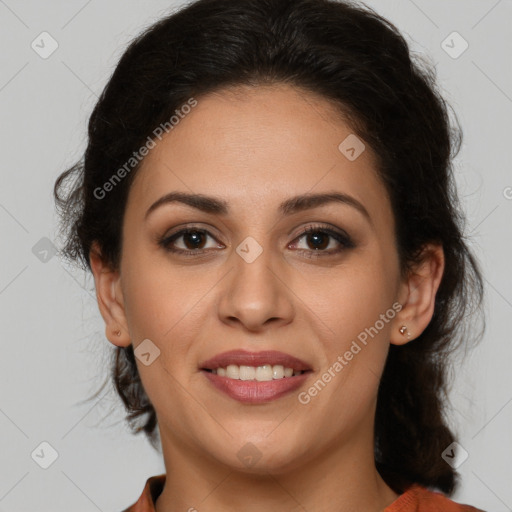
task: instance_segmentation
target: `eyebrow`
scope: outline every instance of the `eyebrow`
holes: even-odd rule
[[[370,224],[372,224],[371,218],[365,207],[356,199],[348,194],[337,192],[332,192],[328,193],[306,194],[295,196],[284,201],[278,206],[278,212],[283,216],[289,215],[331,203],[335,202],[344,204],[353,207],[363,215]],[[165,204],[176,203],[184,204],[207,213],[224,216],[229,213],[229,207],[227,202],[222,199],[202,194],[195,194],[180,192],[172,192],[165,195],[152,204],[147,211],[145,215],[145,220],[154,211]]]

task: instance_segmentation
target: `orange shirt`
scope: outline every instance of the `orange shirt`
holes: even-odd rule
[[[466,505],[456,503],[438,492],[434,492],[416,484],[413,485],[397,498],[392,504],[385,508],[382,512],[486,512],[479,509]],[[164,486],[166,475],[162,474],[148,478],[142,493],[138,501],[122,512],[155,512],[155,503],[157,498],[161,493]]]

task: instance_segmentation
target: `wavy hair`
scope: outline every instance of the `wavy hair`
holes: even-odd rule
[[[375,423],[375,458],[377,469],[390,487],[400,494],[413,482],[451,494],[456,489],[458,474],[441,457],[442,451],[456,439],[447,422],[450,354],[458,347],[480,339],[469,323],[482,308],[484,288],[479,264],[467,246],[464,235],[465,221],[455,187],[452,160],[461,147],[462,130],[437,88],[435,70],[425,59],[414,58],[406,41],[395,26],[362,3],[329,0],[199,0],[186,5],[148,27],[128,45],[88,119],[88,144],[81,160],[61,174],[54,184],[54,196],[61,219],[60,234],[66,238],[61,254],[90,271],[89,252],[94,241],[99,243],[104,260],[115,270],[120,262],[122,222],[128,193],[138,165],[101,201],[94,194],[132,155],[148,137],[154,139],[153,130],[190,98],[238,85],[289,84],[325,98],[378,157],[378,173],[389,195],[396,224],[397,249],[403,276],[421,259],[423,246],[429,242],[442,243],[445,256],[445,270],[436,296],[434,314],[427,328],[415,340],[403,346],[391,346],[379,387]],[[132,346],[113,348],[110,377],[127,411],[127,419],[133,433],[144,432],[154,447],[158,433],[156,414],[139,377]]]

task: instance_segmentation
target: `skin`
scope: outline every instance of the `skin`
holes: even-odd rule
[[[424,261],[406,278],[401,279],[394,235],[394,220],[387,192],[376,174],[376,159],[369,147],[354,161],[349,161],[337,147],[352,131],[326,100],[288,85],[238,87],[197,98],[198,104],[145,158],[129,193],[123,226],[123,245],[120,269],[111,269],[102,261],[99,246],[95,245],[90,254],[100,311],[106,323],[106,337],[117,346],[137,345],[149,338],[162,352],[148,367],[136,359],[142,382],[157,414],[167,478],[164,489],[156,503],[156,512],[209,511],[381,511],[398,497],[377,473],[374,462],[374,418],[378,385],[390,344],[400,345],[414,341],[432,319],[435,297],[445,264],[441,246],[426,245]],[[273,349],[289,353],[309,363],[314,370],[302,388],[267,404],[244,405],[215,389],[199,370],[199,363],[219,353],[237,348],[255,351]],[[396,301],[403,307],[307,405],[298,402],[298,393],[306,390],[349,349],[356,336],[377,321]],[[276,209],[282,201],[298,194],[336,191],[348,194],[359,201],[369,213],[369,221],[354,206],[333,202],[283,217]],[[177,203],[160,206],[145,219],[146,211],[157,199],[172,191],[206,194],[227,201],[230,213],[220,216]],[[205,255],[198,257],[167,253],[155,240],[180,230],[187,224],[211,233],[200,238]],[[346,231],[356,246],[348,249],[329,236],[320,250],[315,250],[315,240],[301,231],[309,225]],[[264,251],[249,264],[235,250],[247,236],[254,238]],[[236,454],[249,442],[255,446],[261,458],[253,466],[244,465]],[[194,251],[194,240],[183,236],[174,241],[174,247]],[[412,335],[409,339],[398,331],[405,324]]]

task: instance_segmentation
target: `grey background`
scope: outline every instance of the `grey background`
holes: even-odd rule
[[[0,0],[0,139],[2,144],[0,203],[0,314],[2,335],[0,365],[0,511],[119,511],[137,500],[148,477],[165,471],[161,457],[142,436],[131,436],[123,423],[123,406],[112,392],[92,402],[79,403],[97,390],[106,372],[106,352],[111,346],[104,336],[104,325],[96,305],[93,281],[45,251],[55,239],[56,221],[51,189],[58,174],[78,159],[84,149],[87,117],[127,43],[145,27],[180,4],[171,0],[144,2],[120,0],[58,1]],[[511,32],[512,4],[511,0],[377,0],[366,2],[395,23],[408,39],[414,51],[429,55],[435,64],[444,95],[457,112],[464,131],[464,144],[456,162],[459,190],[468,219],[467,236],[484,269],[487,292],[487,331],[481,344],[459,361],[451,395],[453,409],[450,420],[470,457],[459,467],[463,484],[453,499],[495,512],[512,510],[511,462],[512,450],[512,346],[508,321],[512,314],[512,278],[509,264],[511,255],[512,175],[510,168],[510,119],[512,112]],[[45,30],[59,43],[56,52],[43,60],[30,45]],[[42,469],[30,455],[46,440],[59,454],[49,469]],[[470,44],[467,50],[455,59],[440,45],[455,30]],[[454,52],[461,48],[460,41],[447,39]]]

